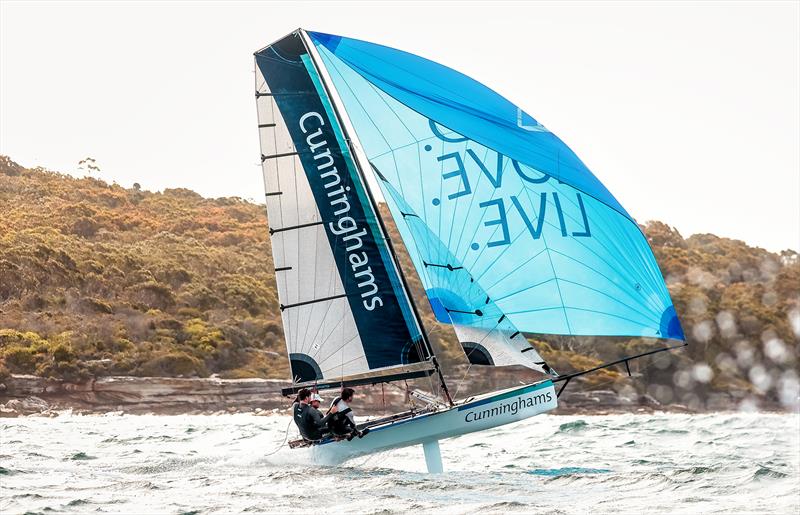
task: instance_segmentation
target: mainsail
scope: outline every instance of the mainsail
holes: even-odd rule
[[[547,371],[542,359],[519,333],[629,336],[684,340],[682,329],[654,256],[638,225],[606,188],[561,140],[515,105],[483,85],[447,67],[395,49],[343,37],[312,32],[308,33],[349,119],[361,149],[366,156],[439,321],[453,324],[471,361],[484,364],[520,364]]]
[[[432,357],[391,254],[364,181],[355,164],[341,126],[299,31],[256,53],[256,96],[266,200],[280,306],[294,383],[342,382],[380,376],[387,380],[430,375],[434,369]]]

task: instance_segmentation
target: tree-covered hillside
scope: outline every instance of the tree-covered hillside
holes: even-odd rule
[[[41,169],[26,169],[0,156],[0,374],[25,373],[72,379],[103,375],[265,377],[288,377],[264,207],[238,198],[206,199],[187,189],[170,189],[157,193],[113,185],[94,178],[76,178]],[[665,402],[678,402],[694,408],[744,406],[783,401],[784,406],[797,405],[798,334],[800,330],[800,262],[795,252],[771,253],[741,242],[706,234],[685,238],[664,223],[650,222],[644,227],[670,289],[690,344],[688,348],[631,364],[641,380],[627,381],[620,370],[605,371],[589,380],[598,387],[607,382],[619,390],[638,388]],[[557,370],[567,372],[654,347],[653,341],[615,338],[574,338],[530,336]],[[435,324],[409,260],[401,257],[436,347],[447,367],[466,362],[450,330]]]

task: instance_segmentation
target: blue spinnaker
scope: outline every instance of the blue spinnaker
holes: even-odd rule
[[[315,42],[326,49],[370,82],[408,107],[468,138],[570,185],[587,194],[592,196],[633,220],[613,196],[566,144],[520,108],[483,84],[455,70],[412,54],[388,47],[349,38],[321,33],[308,32]]]
[[[618,202],[562,141],[497,93],[458,72],[419,57],[387,47],[336,36],[310,33],[381,187],[439,320],[488,330],[508,320],[520,331],[548,334],[638,336],[684,340],[684,336],[660,270],[641,230]]]

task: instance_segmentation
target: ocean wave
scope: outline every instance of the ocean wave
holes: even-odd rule
[[[565,423],[560,425],[557,432],[562,433],[580,431],[588,427],[588,423],[583,420],[577,420],[571,422]]]
[[[788,473],[781,472],[765,466],[760,466],[753,474],[753,480],[759,480],[767,478],[784,478],[788,477]]]
[[[710,466],[696,466],[687,468],[680,469],[676,469],[672,472],[675,474],[680,474],[699,475],[717,473],[720,469],[720,467]]]
[[[73,454],[67,459],[74,461],[80,461],[91,460],[98,459],[94,456],[92,456],[86,453],[81,451]]]
[[[685,416],[661,415],[545,416],[503,428],[445,440],[441,444],[445,475],[427,475],[421,446],[360,457],[337,467],[315,466],[304,450],[283,450],[266,457],[284,439],[288,416],[265,424],[263,418],[224,415],[190,418],[159,416],[74,417],[12,423],[3,433],[0,505],[4,515],[41,512],[50,507],[57,513],[100,511],[112,502],[117,513],[171,513],[292,512],[299,504],[327,512],[383,513],[390,512],[504,513],[508,512],[567,513],[636,511],[664,513],[752,511],[756,506],[760,514],[796,512],[800,474],[800,440],[797,415],[774,417],[766,425],[762,418],[724,414]],[[718,419],[730,421],[718,427]]]
[[[552,477],[584,475],[591,474],[604,474],[613,472],[609,469],[592,468],[572,467],[563,467],[565,468],[549,469],[536,469],[528,471],[529,474]]]
[[[672,434],[688,434],[689,432],[688,430],[682,429],[675,429],[663,428],[655,431],[655,434],[659,435]]]

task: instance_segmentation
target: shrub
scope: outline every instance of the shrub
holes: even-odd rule
[[[169,377],[180,376],[188,377],[195,376],[208,376],[207,371],[202,361],[182,351],[172,351],[148,360],[139,368],[140,375],[149,376]]]
[[[140,302],[151,308],[162,310],[169,308],[175,304],[175,297],[170,287],[154,281],[150,281],[143,284],[139,284],[133,288],[134,296]]]
[[[82,300],[82,303],[86,310],[96,313],[113,314],[114,312],[113,307],[108,303],[98,299],[87,297]]]
[[[11,373],[28,374],[35,374],[38,361],[36,352],[32,348],[28,348],[15,345],[2,350],[2,357],[7,368]]]
[[[81,217],[72,224],[70,228],[70,233],[86,238],[90,238],[96,235],[101,226],[94,220],[86,217]]]
[[[71,348],[63,344],[58,344],[52,351],[53,358],[55,362],[67,362],[75,360],[77,357]]]

